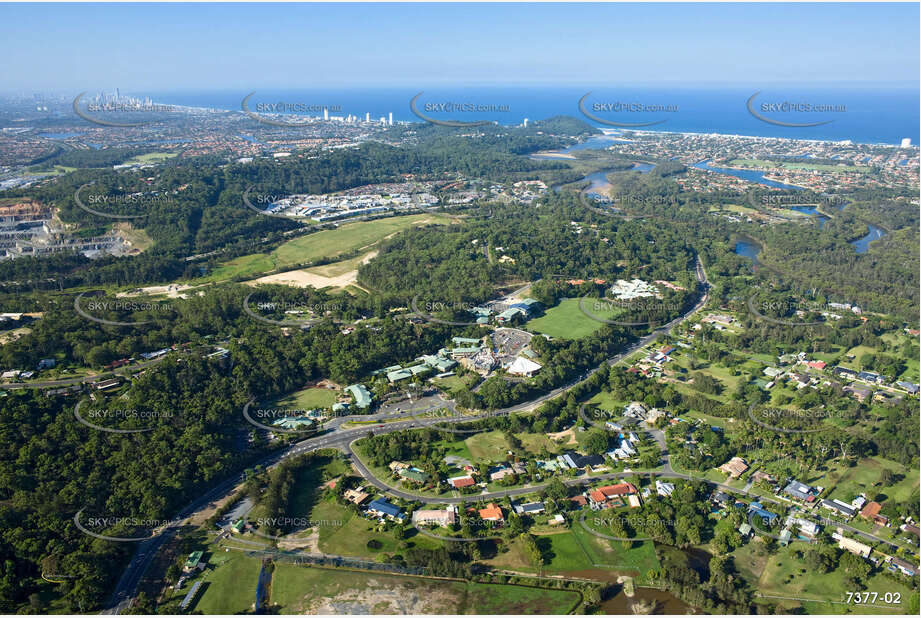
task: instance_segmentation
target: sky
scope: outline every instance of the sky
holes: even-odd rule
[[[416,84],[495,85],[563,84],[666,85],[776,83],[919,84],[919,4],[516,4],[0,4],[0,93],[69,92],[118,86],[127,91],[181,91],[208,89],[407,86]]]

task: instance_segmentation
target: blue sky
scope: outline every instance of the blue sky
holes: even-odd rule
[[[313,86],[402,86],[418,84],[559,84],[878,83],[919,83],[919,4],[639,4],[597,5],[571,4],[238,4],[150,5],[0,4],[0,23],[4,24],[0,45],[0,92],[68,91],[118,86],[126,90],[169,90],[263,88],[301,88]]]

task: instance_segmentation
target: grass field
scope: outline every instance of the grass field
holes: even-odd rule
[[[609,391],[603,390],[588,400],[588,403],[592,403],[597,404],[599,409],[609,412],[621,413],[628,402],[622,401]]]
[[[777,169],[779,168],[791,170],[821,171],[859,172],[864,173],[868,172],[870,168],[866,166],[844,165],[837,165],[810,163],[805,163],[783,162],[754,159],[733,159],[730,164],[734,166],[764,169]]]
[[[829,612],[842,613],[846,606],[829,602],[842,602],[846,600],[845,574],[841,568],[825,574],[809,569],[802,561],[795,558],[794,553],[799,548],[794,544],[780,550],[768,558],[756,587],[765,596],[779,596],[815,600],[814,605]],[[881,574],[877,574],[869,577],[865,587],[866,591],[887,592],[901,592],[902,607],[906,607],[911,591],[904,585]],[[877,608],[862,606],[859,613],[904,613],[898,606],[890,608]],[[802,599],[791,601],[778,601],[788,608],[803,604]]]
[[[389,554],[398,553],[405,542],[407,547],[413,547],[433,549],[441,546],[442,542],[416,533],[415,529],[407,528],[405,541],[398,541],[389,531],[378,531],[376,522],[354,514],[344,507],[332,502],[322,501],[314,507],[310,516],[313,521],[342,522],[342,526],[330,525],[319,526],[319,547],[321,551],[332,554],[358,557],[381,561]],[[368,549],[367,544],[371,538],[381,542],[381,548],[376,550]]]
[[[546,311],[545,315],[531,320],[525,325],[526,329],[553,337],[568,339],[578,339],[590,335],[601,328],[605,324],[586,315],[580,308],[580,299],[574,298],[561,299],[558,305]],[[587,300],[585,304],[586,310],[601,319],[609,319],[621,312],[617,309],[608,307],[598,308],[593,300]]]
[[[52,171],[27,171],[23,174],[26,176],[45,176],[60,175],[68,173],[76,170],[79,168],[58,165],[54,165]]]
[[[224,263],[207,276],[195,282],[221,281],[237,277],[250,277],[270,272],[278,268],[313,262],[321,258],[332,258],[361,249],[370,249],[388,236],[411,227],[426,224],[448,224],[458,220],[444,215],[417,214],[367,221],[345,223],[336,228],[309,234],[284,243],[268,254],[261,253],[242,256]],[[337,276],[355,269],[363,256],[358,256],[341,262],[319,266],[309,272],[326,276]]]
[[[195,280],[196,283],[201,283],[222,281],[242,276],[247,277],[270,271],[274,268],[274,263],[269,255],[261,254],[254,254],[239,257],[224,263],[204,277]]]
[[[272,405],[276,405],[283,408],[302,409],[329,408],[337,401],[338,391],[324,388],[307,388],[287,395],[274,401]]]
[[[577,524],[572,529],[571,534],[587,554],[591,562],[596,566],[600,565],[604,568],[634,574],[637,578],[637,584],[641,585],[646,582],[646,572],[659,567],[659,561],[656,555],[654,543],[650,541],[633,542],[629,548],[624,548],[622,542],[603,539],[592,535]]]
[[[255,603],[257,580],[261,565],[260,558],[249,557],[237,552],[229,552],[225,554],[215,554],[212,562],[216,565],[213,571],[206,574],[203,589],[196,603],[189,608],[192,612],[207,614],[226,614],[249,613]]]
[[[576,523],[571,530],[559,533],[537,536],[537,543],[544,559],[543,573],[561,574],[603,569],[635,575],[639,578],[637,583],[642,583],[648,571],[658,567],[659,562],[652,542],[635,542],[626,550],[621,543],[595,537],[584,530]],[[510,545],[509,550],[484,562],[494,567],[532,573],[538,571],[529,561],[516,540]]]
[[[533,433],[522,433],[514,435],[519,439],[526,450],[534,455],[539,455],[545,447],[549,453],[557,453],[561,451],[561,447],[545,434]]]
[[[280,612],[285,614],[312,613],[343,614],[566,614],[580,599],[580,595],[575,591],[544,590],[515,586],[447,581],[387,574],[355,572],[278,564],[273,577],[271,603],[278,606]]]
[[[449,376],[442,378],[433,379],[432,382],[440,389],[450,394],[452,394],[460,390],[465,387],[464,381],[456,375],[452,376]]]
[[[308,262],[325,257],[329,258],[358,249],[369,248],[389,236],[410,227],[425,224],[446,224],[452,221],[449,217],[438,215],[419,214],[343,224],[335,229],[322,231],[295,239],[281,245],[271,254],[277,266],[283,266]]]
[[[721,205],[715,205],[710,207],[710,212],[723,210],[734,212],[740,214],[753,214],[758,212],[756,209],[736,204],[723,204]]]
[[[502,431],[490,431],[476,434],[468,438],[464,441],[470,454],[473,458],[473,461],[485,461],[492,462],[505,460],[510,446]]]
[[[871,499],[880,493],[886,494],[887,499],[898,501],[907,501],[919,482],[919,471],[917,467],[907,467],[877,456],[869,458],[861,459],[856,466],[840,470],[840,477],[829,494],[834,498],[851,500],[859,494],[864,492]],[[901,480],[890,487],[883,487],[878,484],[883,469],[890,469],[894,474],[904,476]]]
[[[178,153],[160,152],[152,152],[136,156],[124,163],[129,164],[140,164],[163,161],[178,156]]]

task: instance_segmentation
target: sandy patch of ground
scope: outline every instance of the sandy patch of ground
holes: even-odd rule
[[[307,536],[296,537],[295,534],[285,536],[278,539],[278,545],[280,549],[291,550],[300,550],[312,554],[323,555],[319,548],[319,527],[314,527]]]
[[[342,288],[357,284],[357,270],[352,270],[340,275],[331,277],[321,275],[308,269],[302,269],[264,276],[244,283],[254,286],[261,284],[282,284],[294,287],[312,287],[319,289],[327,287]],[[366,264],[377,255],[377,251],[372,251],[361,260],[361,264]]]
[[[578,444],[575,433],[572,428],[561,432],[553,433],[548,433],[547,435],[550,439],[565,445],[574,445]]]
[[[376,579],[369,579],[364,588],[343,590],[328,598],[315,600],[306,612],[311,614],[350,615],[385,614],[390,615],[433,614],[444,614],[458,607],[460,599],[459,594],[447,588],[439,589],[433,586],[421,586],[399,583],[394,586],[392,582],[383,582]]]
[[[2,334],[0,334],[0,345],[14,341],[19,338],[27,335],[31,333],[32,329],[25,327],[21,327]]]
[[[550,150],[552,151],[542,151],[533,153],[533,157],[543,158],[566,159],[576,159],[575,155]]]
[[[170,298],[184,298],[187,296],[183,292],[199,286],[180,284],[168,284],[170,285],[153,286],[135,289],[130,292],[117,293],[116,297],[121,298],[125,297],[161,295],[165,295]]]

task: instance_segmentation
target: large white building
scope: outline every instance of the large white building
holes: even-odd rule
[[[630,300],[643,297],[659,297],[659,291],[653,286],[646,282],[639,279],[632,279],[631,281],[621,280],[617,280],[611,288],[611,292],[614,297],[620,300]]]

